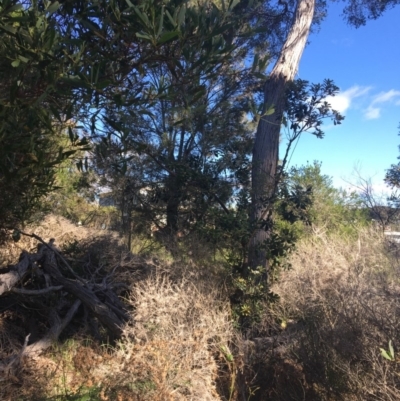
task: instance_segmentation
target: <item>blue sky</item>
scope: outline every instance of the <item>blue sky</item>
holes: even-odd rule
[[[328,11],[328,16],[322,23],[320,31],[310,36],[310,43],[305,49],[298,73],[298,77],[314,83],[321,82],[326,78],[332,79],[340,89],[340,95],[331,100],[331,104],[346,116],[341,126],[325,125],[325,138],[321,140],[311,135],[305,135],[301,138],[291,159],[290,165],[302,165],[317,159],[322,162],[322,172],[333,177],[334,186],[350,188],[346,181],[355,181],[353,174],[355,165],[359,166],[364,177],[371,177],[377,191],[381,191],[384,187],[383,180],[386,169],[396,162],[399,155],[400,136],[398,136],[400,120],[400,6],[388,11],[377,21],[368,21],[367,25],[356,29],[347,25],[341,16],[343,3],[333,3]]]

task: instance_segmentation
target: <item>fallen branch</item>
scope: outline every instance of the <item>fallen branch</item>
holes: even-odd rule
[[[52,286],[39,290],[29,290],[21,288],[13,288],[11,291],[14,293],[26,295],[30,295],[37,296],[49,293],[55,291],[61,290],[64,287],[61,285],[59,286]]]
[[[80,283],[67,278],[62,275],[57,266],[53,252],[49,250],[46,250],[43,263],[43,269],[56,281],[63,286],[65,290],[76,297],[81,300],[83,304],[91,310],[94,314],[110,331],[114,337],[118,338],[122,333],[122,329],[123,321],[119,319],[115,313],[99,300],[93,291],[85,287]]]
[[[114,291],[111,280],[114,270],[108,273],[101,283],[95,283],[95,277],[91,276],[84,279],[75,272],[54,244],[55,240],[51,240],[47,243],[37,235],[20,232],[21,234],[35,239],[41,243],[38,247],[38,252],[33,254],[23,251],[17,264],[8,272],[0,275],[0,296],[8,294],[16,295],[29,305],[41,308],[48,314],[48,301],[45,297],[53,292],[62,290],[59,301],[57,306],[53,308],[48,319],[50,328],[44,337],[30,345],[26,341],[20,353],[14,356],[5,364],[0,364],[0,371],[4,372],[17,366],[22,355],[38,355],[54,343],[65,328],[76,314],[80,305],[84,305],[87,318],[95,320],[103,325],[107,330],[111,339],[115,339],[121,337],[123,324],[129,319],[129,315],[124,304]],[[63,319],[56,311],[62,310],[66,305],[69,309]],[[73,278],[64,277],[64,265],[73,274]],[[31,286],[24,289],[24,285]],[[43,296],[43,303],[39,297]],[[69,296],[65,296],[67,292]]]
[[[50,250],[57,254],[57,255],[67,268],[73,276],[79,280],[84,283],[84,281],[77,275],[69,264],[58,250],[53,245],[55,241],[54,239],[50,239],[49,243],[47,243],[39,236],[33,233],[31,234],[18,230],[20,234],[24,235],[25,236],[33,238],[39,241],[40,242]]]
[[[58,338],[61,333],[70,322],[78,310],[78,309],[81,304],[81,300],[76,300],[68,311],[64,318],[62,320],[54,310],[53,315],[53,324],[49,331],[43,338],[36,342],[26,347],[23,354],[32,357],[37,356],[56,342]]]
[[[22,253],[19,262],[8,272],[0,275],[0,296],[10,291],[24,278],[32,264],[37,261],[41,259],[43,255],[43,248],[35,254],[30,254],[24,250]]]

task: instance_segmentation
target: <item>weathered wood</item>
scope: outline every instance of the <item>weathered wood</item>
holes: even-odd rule
[[[46,248],[43,263],[43,270],[47,273],[56,281],[63,286],[64,290],[75,296],[98,318],[100,322],[106,326],[114,337],[118,338],[122,333],[122,327],[124,322],[120,319],[117,316],[113,311],[100,301],[93,291],[83,286],[80,282],[65,278],[59,270],[56,261],[54,252]]]
[[[36,356],[40,354],[52,345],[57,341],[61,333],[71,321],[75,315],[78,309],[81,304],[81,300],[76,300],[68,311],[64,318],[60,320],[60,318],[56,312],[53,312],[52,317],[53,322],[52,326],[45,336],[38,341],[28,346],[26,346],[23,352],[23,356],[27,356],[32,357]]]
[[[20,260],[9,272],[0,275],[0,296],[9,293],[15,293],[22,297],[43,296],[53,291],[64,291],[74,296],[76,300],[65,317],[61,320],[54,309],[51,316],[51,330],[39,341],[26,347],[25,352],[36,353],[40,352],[56,341],[62,331],[75,315],[80,304],[84,305],[86,310],[96,318],[106,328],[112,338],[119,338],[122,333],[122,325],[129,319],[129,315],[121,301],[107,282],[113,276],[113,270],[108,276],[104,278],[102,284],[96,284],[93,276],[88,281],[78,276],[54,245],[54,239],[47,243],[37,235],[20,232],[22,234],[36,239],[42,244],[38,246],[38,253],[30,254],[24,251],[21,255]],[[46,278],[43,288],[31,289],[23,288],[24,279],[33,267],[39,269],[37,274]],[[73,274],[73,279],[65,277],[60,269],[59,264]],[[21,282],[21,286],[16,287]],[[98,297],[97,292],[101,298]]]
[[[41,249],[35,254],[30,254],[24,250],[22,253],[19,262],[14,266],[13,266],[9,272],[0,275],[0,297],[8,292],[9,292],[25,277],[31,266],[34,262],[39,260],[43,255],[43,249]]]
[[[38,296],[52,292],[61,290],[64,287],[60,285],[61,286],[51,286],[38,290],[29,290],[21,288],[13,288],[11,292],[24,295],[29,295]]]

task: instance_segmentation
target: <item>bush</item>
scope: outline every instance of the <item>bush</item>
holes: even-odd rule
[[[281,280],[271,288],[280,296],[280,302],[272,305],[255,335],[274,339],[275,343],[263,357],[258,357],[252,366],[260,364],[272,374],[273,379],[269,378],[269,386],[263,388],[264,395],[274,392],[275,396],[268,399],[283,400],[301,400],[307,394],[307,400],[396,400],[400,398],[400,383],[398,366],[396,360],[388,360],[382,355],[381,348],[387,350],[389,341],[393,342],[395,351],[400,344],[400,294],[398,258],[398,248],[386,242],[380,231],[365,227],[358,230],[358,238],[329,235],[314,228],[314,236],[302,239],[290,259],[293,269],[282,274]],[[283,364],[292,366],[294,376],[289,375],[277,377]],[[294,386],[293,382],[301,377],[301,385]]]

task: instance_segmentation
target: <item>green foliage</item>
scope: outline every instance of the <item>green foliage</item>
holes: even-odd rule
[[[342,115],[331,107],[326,98],[330,96],[335,96],[339,91],[339,89],[332,80],[326,79],[321,83],[313,84],[305,80],[297,79],[288,86],[286,93],[286,100],[285,113],[283,121],[283,125],[291,130],[289,136],[291,140],[297,139],[300,134],[305,132],[313,134],[318,138],[323,138],[324,134],[321,128],[325,119],[330,118],[334,125],[339,125],[345,119]]]
[[[85,158],[84,152],[77,151],[74,155],[60,163],[55,170],[54,181],[56,190],[48,194],[42,201],[42,209],[63,216],[76,223],[80,222],[84,225],[95,224],[99,227],[108,220],[111,218],[112,210],[99,207],[95,204],[96,192],[97,178],[93,170],[89,168],[82,169],[78,169],[77,164]],[[68,143],[68,139],[64,133],[58,140],[61,146],[66,146]],[[107,221],[107,226],[111,224]]]
[[[392,340],[389,341],[388,350],[386,350],[382,348],[380,348],[381,354],[384,358],[390,361],[395,361],[395,354],[393,346]]]
[[[33,394],[31,400],[34,401],[101,401],[101,393],[102,389],[97,386],[88,387],[84,386],[73,392],[66,389],[63,392],[63,394],[59,394],[49,397],[35,397]]]
[[[367,224],[368,220],[367,214],[357,193],[335,188],[330,177],[322,174],[321,169],[321,162],[314,161],[313,163],[300,167],[292,167],[288,174],[289,186],[299,188],[309,193],[310,204],[303,210],[306,214],[303,220],[307,223],[302,229],[303,234],[309,232],[312,227],[317,227],[329,233],[338,233],[344,235],[356,235],[356,227]]]
[[[367,20],[379,18],[384,12],[390,9],[399,4],[399,0],[382,0],[378,1],[374,0],[349,0],[344,10],[343,14],[348,23],[357,27],[362,26],[366,24]]]
[[[266,302],[276,302],[277,296],[269,291],[270,284],[279,278],[281,270],[290,268],[288,257],[301,237],[313,234],[314,228],[333,235],[357,237],[357,228],[368,223],[368,218],[356,193],[347,193],[343,190],[334,188],[330,177],[322,174],[321,163],[316,162],[301,167],[294,167],[284,174],[277,192],[277,197],[267,228],[270,234],[262,246],[266,251],[269,262],[268,281],[265,280],[265,271],[259,268],[251,269],[246,265],[247,249],[250,233],[248,216],[249,196],[243,192],[237,199],[236,207],[231,209],[229,214],[224,213],[216,214],[213,227],[203,227],[205,238],[209,238],[211,243],[217,243],[231,273],[231,298],[233,310],[238,322],[244,328],[259,320]]]
[[[157,63],[145,61],[140,65],[140,77],[134,65],[119,84],[118,91],[124,93],[119,102],[103,98],[104,113],[98,115],[100,127],[95,156],[96,169],[102,177],[102,182],[113,190],[126,225],[130,230],[132,217],[139,213],[148,226],[154,224],[171,236],[179,231],[188,232],[215,219],[216,209],[224,210],[228,208],[235,190],[248,179],[249,157],[251,146],[251,125],[246,117],[260,82],[253,73],[267,63],[265,59],[256,63],[254,70],[242,66],[248,51],[244,44],[251,29],[244,15],[233,14],[230,6],[218,6],[208,1],[194,4],[176,2],[160,7],[149,1],[137,6],[133,2],[130,8],[139,16],[142,30],[136,37],[157,53]],[[170,40],[160,42],[165,28],[166,32],[179,32]],[[131,92],[136,97],[131,101]]]
[[[43,7],[35,3],[24,6],[19,1],[1,0],[0,6],[0,190],[2,194],[0,201],[0,229],[23,223],[32,216],[33,212],[39,208],[42,197],[54,187],[55,168],[78,149],[86,146],[86,140],[80,140],[75,133],[72,143],[65,147],[58,147],[55,138],[59,135],[61,124],[71,118],[71,108],[68,100],[69,86],[59,85],[60,78],[73,68],[75,63],[65,56],[64,49],[55,25],[50,16],[56,8],[49,2]]]

